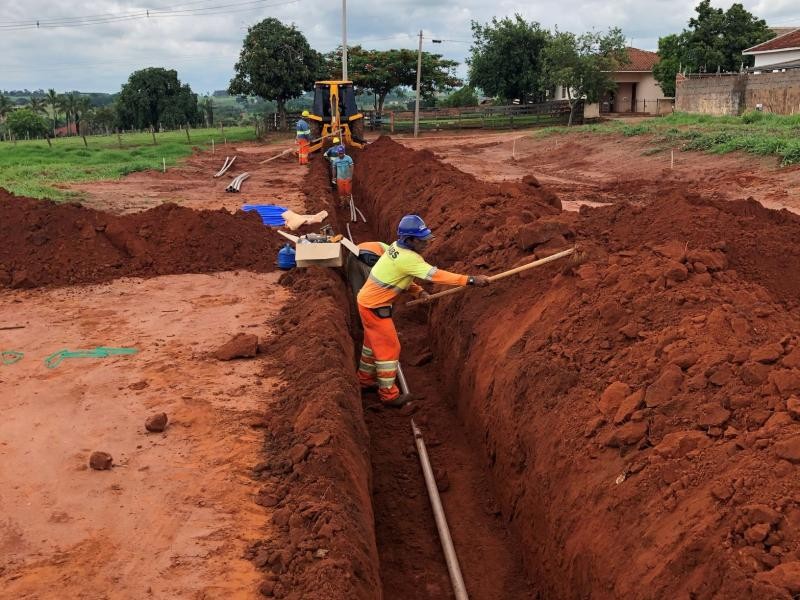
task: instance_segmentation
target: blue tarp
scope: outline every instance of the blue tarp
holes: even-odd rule
[[[274,226],[276,227],[285,225],[285,221],[281,216],[288,208],[276,205],[258,205],[246,204],[242,206],[242,211],[254,211],[258,213],[261,218],[263,223],[268,226]]]

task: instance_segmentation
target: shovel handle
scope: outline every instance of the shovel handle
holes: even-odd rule
[[[552,255],[500,273],[489,277],[490,282],[497,281],[518,273],[537,267],[570,255],[575,252],[575,248],[571,248]],[[466,289],[466,286],[459,286],[430,295],[427,297],[414,300],[407,303],[407,307],[428,302],[441,297],[458,293]]]

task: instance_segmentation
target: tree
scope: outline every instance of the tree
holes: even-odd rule
[[[78,97],[74,91],[66,94],[61,95],[61,102],[60,106],[65,115],[67,130],[67,134],[71,134],[70,125],[77,109]]]
[[[549,31],[542,29],[537,22],[526,22],[518,13],[513,19],[507,18],[500,20],[493,18],[491,22],[484,25],[472,21],[473,42],[467,62],[469,66],[469,82],[471,86],[480,87],[489,96],[498,96],[507,100],[519,99],[524,101],[528,95],[536,99],[543,99],[546,87],[543,81],[542,53],[550,38]]]
[[[683,49],[686,43],[686,33],[680,34],[673,34],[659,38],[658,45],[659,62],[653,68],[653,74],[658,83],[666,97],[675,97],[675,79],[677,74],[684,64],[685,55]]]
[[[13,109],[13,104],[9,98],[10,97],[0,94],[0,121],[4,120],[7,116]]]
[[[310,47],[305,37],[294,25],[288,27],[275,18],[268,18],[249,28],[238,61],[235,65],[235,74],[228,88],[230,94],[253,95],[276,102],[282,125],[286,126],[286,102],[301,95],[305,90],[311,90],[322,63],[321,55]]]
[[[47,91],[46,102],[50,107],[52,111],[53,119],[53,135],[55,135],[55,130],[57,126],[58,110],[59,110],[60,102],[59,94],[52,88]]]
[[[31,97],[27,108],[36,114],[42,114],[46,113],[46,101],[40,98],[36,97]]]
[[[545,79],[550,86],[561,86],[565,88],[570,106],[568,126],[572,124],[575,108],[579,100],[584,99],[591,103],[599,102],[605,94],[617,87],[611,74],[615,69],[629,61],[624,36],[619,28],[612,28],[605,34],[590,31],[579,36],[569,32],[556,32],[544,51]]]
[[[49,129],[48,122],[43,118],[29,109],[25,108],[16,110],[8,114],[6,121],[6,126],[11,133],[18,138],[27,137],[42,137],[47,136]]]
[[[415,88],[418,52],[411,50],[364,50],[359,45],[348,49],[348,76],[353,81],[356,94],[368,92],[376,95],[376,111],[381,115],[387,95],[396,88],[403,86]],[[436,91],[446,90],[462,83],[455,75],[456,61],[449,60],[438,54],[422,52],[421,94],[427,98],[432,97]],[[324,56],[323,76],[337,79],[341,78],[341,47]]]
[[[130,75],[127,83],[123,85],[116,103],[118,124],[122,127],[141,129],[162,127],[169,128],[176,128],[185,124],[198,122],[199,118],[197,95],[193,92],[188,84],[182,84],[175,70],[152,67],[136,71]]]
[[[213,126],[214,122],[214,104],[212,99],[209,95],[201,102],[200,107],[204,114],[205,118],[206,125],[209,127]]]
[[[91,101],[89,97],[85,96],[79,96],[77,99],[74,113],[76,126],[76,133],[80,135],[86,133],[81,131],[81,121],[84,116],[88,116],[91,110]]]
[[[654,70],[654,75],[659,84],[667,95],[674,95],[674,81],[679,69],[684,68],[690,71],[711,72],[721,71],[732,72],[739,71],[742,66],[753,66],[754,57],[741,55],[743,50],[768,40],[776,35],[769,28],[764,20],[757,18],[746,10],[741,3],[734,3],[727,11],[712,7],[709,0],[702,0],[695,8],[696,16],[689,20],[689,27],[680,34],[673,34],[659,39],[659,53],[661,60]]]
[[[464,86],[450,94],[442,103],[443,106],[450,107],[460,107],[477,106],[479,103],[479,99],[474,87],[470,86]]]

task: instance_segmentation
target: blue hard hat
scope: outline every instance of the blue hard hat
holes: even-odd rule
[[[336,153],[339,154],[345,154],[346,152],[346,150],[344,146],[342,145],[338,145],[336,148]]]
[[[426,225],[424,221],[420,216],[413,214],[403,216],[398,225],[397,234],[399,238],[410,237],[426,240],[434,237],[431,231]]]

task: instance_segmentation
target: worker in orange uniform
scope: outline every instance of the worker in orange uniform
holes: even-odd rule
[[[357,296],[358,308],[364,331],[364,340],[358,373],[359,382],[364,390],[377,385],[380,399],[384,406],[401,407],[412,398],[410,394],[401,394],[395,383],[400,352],[400,345],[392,318],[392,306],[397,297],[406,290],[418,297],[428,296],[424,289],[414,282],[415,278],[453,286],[474,285],[481,287],[489,285],[489,278],[483,275],[469,276],[447,272],[427,263],[421,255],[433,235],[419,215],[406,215],[400,221],[397,231],[398,239],[388,247],[372,268],[367,280]]]
[[[308,154],[310,146],[312,133],[309,125],[305,118],[310,116],[308,109],[301,112],[303,117],[296,122],[296,143],[298,146],[298,151],[299,163],[303,165],[308,164]]]

